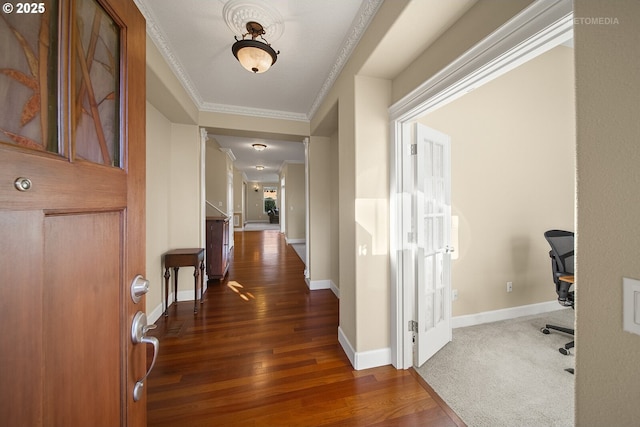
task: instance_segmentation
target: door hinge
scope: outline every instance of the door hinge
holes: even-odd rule
[[[417,150],[418,152],[417,145],[418,144],[411,144],[410,147],[410,154],[413,155],[417,155]]]
[[[413,320],[412,320],[408,322],[408,330],[415,333],[418,333],[418,322]]]

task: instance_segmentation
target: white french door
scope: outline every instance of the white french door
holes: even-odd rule
[[[412,152],[414,160],[414,184],[412,218],[412,225],[415,232],[415,265],[417,326],[414,331],[416,339],[414,364],[419,367],[452,339],[451,318],[451,253],[454,249],[450,246],[451,214],[450,137],[416,122],[413,134],[414,138]]]

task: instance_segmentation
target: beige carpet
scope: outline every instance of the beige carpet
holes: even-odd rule
[[[573,309],[562,309],[549,313],[453,330],[453,340],[422,366],[416,370],[464,421],[470,427],[513,427],[574,426],[574,376],[564,370],[574,367],[574,349],[571,355],[565,356],[559,353],[558,349],[573,338],[555,331],[546,336],[539,331],[547,323],[571,327],[574,321]]]

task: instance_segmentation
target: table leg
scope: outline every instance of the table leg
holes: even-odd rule
[[[203,282],[204,273],[205,267],[204,262],[203,260],[200,264],[200,302],[202,305],[203,301],[203,291],[204,293]]]
[[[165,272],[164,276],[165,280],[165,308],[164,317],[168,316],[168,284],[170,276],[170,273],[169,268],[165,268]]]
[[[178,275],[179,267],[174,267],[174,302],[177,302],[177,298],[178,280]]]
[[[197,313],[197,305],[198,297],[197,299],[198,293],[198,277],[199,275],[198,264],[194,265],[194,313]]]

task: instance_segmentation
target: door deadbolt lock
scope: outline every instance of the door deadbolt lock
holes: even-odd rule
[[[149,289],[149,281],[141,275],[137,275],[133,280],[131,284],[131,297],[134,303],[138,303],[143,295],[147,293]]]
[[[25,192],[31,189],[32,185],[32,183],[28,178],[22,177],[18,177],[14,182],[14,186],[18,191]]]

